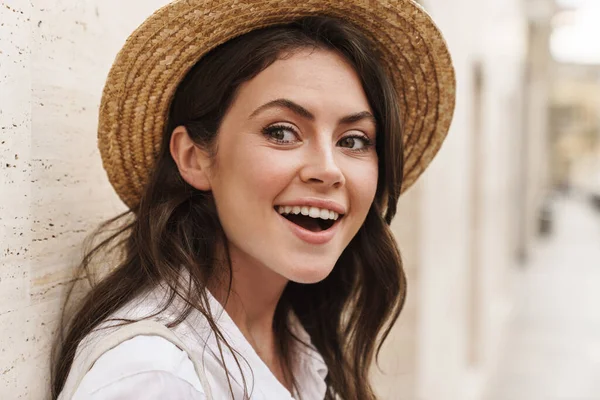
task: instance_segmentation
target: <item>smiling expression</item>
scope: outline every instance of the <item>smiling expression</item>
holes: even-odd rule
[[[314,283],[323,279],[330,273],[341,254],[362,225],[375,196],[378,176],[378,162],[375,148],[376,124],[359,78],[351,66],[339,54],[326,50],[301,50],[288,57],[276,61],[248,82],[242,84],[219,129],[217,140],[217,151],[209,174],[209,178],[220,220],[229,243],[233,265],[274,272],[288,280],[303,283]]]

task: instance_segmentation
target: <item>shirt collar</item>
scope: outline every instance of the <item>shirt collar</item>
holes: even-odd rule
[[[299,385],[302,398],[313,399],[321,399],[325,397],[327,387],[325,381],[328,371],[327,367],[323,358],[316,348],[312,343],[310,336],[304,328],[301,322],[294,312],[290,310],[289,321],[289,325],[290,329],[295,336],[304,343],[296,342],[294,346],[297,363],[294,367],[294,374]]]
[[[288,323],[290,331],[304,343],[294,342],[294,363],[293,368],[294,376],[298,385],[298,393],[302,399],[321,399],[325,397],[327,387],[325,380],[328,373],[327,367],[321,355],[312,343],[310,337],[293,311],[290,311]],[[230,343],[249,363],[257,382],[270,382],[266,385],[255,385],[255,389],[262,391],[265,399],[292,397],[289,391],[278,381],[255,351],[226,311],[211,293],[207,291],[211,312],[215,317],[217,324]]]

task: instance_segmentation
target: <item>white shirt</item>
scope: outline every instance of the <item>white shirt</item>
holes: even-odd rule
[[[173,399],[180,400],[205,400],[204,391],[188,354],[164,338],[156,336],[136,336],[105,352],[85,375],[72,399],[77,400]],[[251,400],[293,400],[293,396],[275,377],[219,303],[209,294],[210,306],[217,324],[232,347],[239,353],[238,357],[243,373],[239,371],[233,355],[225,346],[221,345],[224,361],[230,374],[230,379],[235,399],[243,399],[243,379],[246,378],[246,386]],[[202,358],[205,364],[207,378],[214,400],[231,399],[231,394],[216,340],[205,318],[195,309],[183,323],[171,329],[181,338],[185,338],[187,347],[191,353]],[[294,344],[297,363],[291,367],[299,387],[296,396],[305,400],[323,399],[326,392],[325,380],[327,369],[323,359],[310,342],[310,337],[296,318],[292,315],[290,329],[304,342],[311,344],[310,348],[299,344]],[[154,293],[136,301],[113,316],[117,318],[140,318],[152,314],[160,304],[159,296]],[[79,345],[83,347],[103,332],[96,330]],[[160,316],[164,318],[175,315],[176,303]]]

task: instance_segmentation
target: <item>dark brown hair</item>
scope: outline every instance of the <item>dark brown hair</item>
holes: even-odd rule
[[[404,305],[406,284],[399,251],[389,228],[400,192],[403,166],[401,131],[397,94],[371,43],[358,29],[346,22],[324,17],[307,17],[290,24],[260,29],[231,40],[211,51],[198,62],[180,84],[173,100],[158,159],[139,206],[103,224],[99,232],[105,232],[112,226],[119,227],[86,254],[78,272],[86,275],[100,254],[119,252],[122,256],[108,275],[92,286],[66,323],[55,347],[52,382],[52,399],[56,398],[65,384],[76,350],[82,339],[112,314],[143,292],[156,286],[158,282],[166,282],[171,292],[168,305],[178,297],[187,305],[172,325],[178,325],[194,309],[203,313],[220,340],[228,345],[205,306],[207,282],[222,276],[231,277],[231,261],[219,262],[216,251],[219,243],[223,243],[227,254],[227,242],[219,221],[211,193],[195,190],[182,179],[169,151],[169,144],[173,128],[184,125],[197,145],[209,149],[213,148],[219,127],[241,84],[251,79],[278,59],[300,49],[313,48],[334,51],[344,57],[357,72],[377,122],[378,185],[375,199],[362,226],[340,257],[330,275],[320,282],[308,285],[289,282],[278,304],[274,319],[274,329],[288,372],[291,360],[288,349],[294,338],[287,326],[288,312],[293,309],[327,364],[327,399],[333,399],[334,393],[347,400],[376,399],[369,381],[369,368]],[[191,277],[191,285],[180,285],[183,267]]]

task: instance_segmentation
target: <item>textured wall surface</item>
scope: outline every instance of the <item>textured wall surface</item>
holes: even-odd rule
[[[511,291],[510,282],[514,275],[516,262],[515,239],[516,235],[518,181],[513,177],[527,173],[519,161],[521,147],[520,138],[528,133],[523,129],[521,112],[523,67],[526,56],[527,20],[521,0],[424,0],[425,4],[445,34],[455,63],[458,84],[456,113],[449,136],[440,153],[426,173],[422,182],[421,219],[419,224],[420,252],[418,269],[417,368],[416,399],[452,399],[461,400],[478,398],[487,376],[494,367],[503,327],[511,308]],[[479,101],[475,105],[476,67],[480,66],[481,87]]]
[[[0,399],[43,399],[47,395],[49,350],[57,326],[64,289],[71,277],[73,264],[80,258],[82,239],[102,220],[122,210],[122,206],[107,181],[96,148],[97,113],[104,80],[116,54],[129,33],[148,15],[166,1],[135,2],[88,0],[8,0],[0,2],[0,299]]]
[[[32,194],[31,183],[34,168],[31,156],[31,110],[32,96],[31,89],[30,24],[31,9],[3,3],[0,8],[0,203],[0,397],[12,398],[18,389],[20,397],[27,398],[26,394],[35,384],[36,369],[31,367],[30,359],[38,357],[32,345],[47,332],[46,322],[39,315],[39,304],[31,299],[32,288],[33,230],[33,219],[31,213]]]

